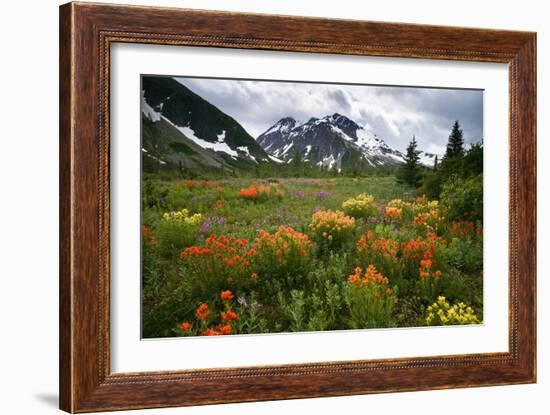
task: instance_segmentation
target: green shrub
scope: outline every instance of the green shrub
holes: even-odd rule
[[[338,210],[334,211],[329,209],[329,210],[315,212],[312,216],[312,221],[309,226],[312,237],[318,243],[322,253],[341,248],[352,241],[355,230],[355,219],[346,215],[342,211]]]
[[[449,220],[459,220],[461,219],[475,221],[483,221],[483,183],[482,174],[468,179],[463,179],[456,177],[451,178],[442,185],[441,202],[447,209],[447,216]]]
[[[161,185],[156,184],[149,180],[144,180],[142,183],[142,208],[154,208],[161,209],[165,208],[165,200],[168,194],[169,194],[169,190],[167,186]]]
[[[288,290],[300,285],[303,278],[307,272],[307,268],[311,261],[313,250],[313,244],[305,234],[295,231],[292,227],[279,226],[278,231],[271,233],[261,230],[259,235],[253,242],[253,266],[259,276],[258,280],[259,288],[263,295],[271,296],[281,289]]]
[[[344,308],[342,289],[341,285],[326,281],[324,285],[308,292],[304,290],[291,290],[289,295],[285,295],[282,291],[278,293],[277,300],[277,304],[281,313],[281,318],[285,324],[289,331],[295,332],[302,331],[323,331],[338,328],[342,317],[341,312]]]
[[[242,296],[237,298],[238,306],[236,309],[240,316],[236,323],[238,333],[266,333],[270,331],[269,327],[269,323],[266,318],[262,314],[262,307],[256,298],[256,295],[253,291],[248,297]]]
[[[442,175],[437,170],[435,171],[431,170],[424,173],[421,187],[420,192],[425,194],[428,198],[433,199],[439,199],[443,182],[444,181]]]
[[[179,211],[164,213],[157,227],[154,232],[154,236],[158,243],[159,251],[162,256],[169,258],[177,257],[184,248],[193,244],[197,238],[200,224],[202,220],[202,214],[197,214],[190,216],[187,209],[183,209]]]
[[[356,268],[354,273],[348,277],[348,284],[345,293],[345,302],[349,311],[349,327],[355,329],[383,327],[393,327],[394,325],[392,318],[393,309],[395,301],[393,290],[389,285],[388,279],[380,274],[373,265],[369,265],[365,272],[359,267]]]
[[[239,238],[232,235],[228,237],[224,235],[217,236],[213,234],[206,239],[204,244],[200,246],[190,246],[181,252],[181,268],[180,272],[182,283],[187,284],[192,298],[198,298],[205,301],[220,292],[229,289],[235,292],[247,291],[256,284],[257,276],[251,263],[254,252],[250,249],[248,240]]]
[[[343,211],[349,216],[356,218],[364,218],[366,219],[372,216],[376,216],[378,214],[378,210],[376,205],[374,202],[374,196],[363,193],[355,197],[345,200],[342,204]]]
[[[454,237],[451,241],[446,250],[445,256],[448,264],[456,268],[465,272],[480,272],[483,268],[483,243],[482,239],[467,237],[460,238]]]

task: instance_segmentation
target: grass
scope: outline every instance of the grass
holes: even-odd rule
[[[478,319],[482,320],[482,239],[472,223],[458,237],[454,232],[463,228],[444,219],[447,207],[422,201],[416,203],[414,190],[389,177],[308,179],[304,178],[265,179],[185,180],[172,181],[146,180],[142,187],[142,217],[143,337],[153,337],[322,330],[427,325],[426,309],[444,295],[451,304],[463,302],[475,309]],[[342,210],[342,203],[361,194],[371,195],[374,201],[364,218],[354,210],[353,224],[344,234],[339,223],[328,223],[330,215],[319,215],[329,233],[312,229],[312,216],[318,212]],[[401,244],[419,241],[434,245],[434,256],[427,262],[426,247],[416,259]],[[167,212],[181,212],[179,222],[165,219]],[[405,201],[392,211],[386,204],[395,199]],[[396,246],[395,252],[385,252],[387,240]],[[211,234],[234,239],[212,242]],[[431,225],[420,227],[417,218],[427,218]],[[448,324],[466,324],[477,320],[459,319]],[[221,291],[230,291],[231,299],[220,300]],[[212,254],[201,254],[199,249],[213,248]],[[198,306],[210,311],[197,317]],[[362,239],[366,248],[359,252],[357,243]],[[228,266],[236,255],[241,262]],[[432,211],[439,222],[433,224]],[[190,254],[180,254],[187,249]]]

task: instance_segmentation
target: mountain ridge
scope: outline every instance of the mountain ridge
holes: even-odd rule
[[[288,163],[297,151],[302,157],[320,167],[335,168],[339,170],[352,160],[369,167],[386,166],[395,166],[404,163],[404,154],[391,147],[373,133],[347,117],[337,113],[320,118],[312,117],[304,123],[298,123],[293,117],[284,117],[278,121],[257,137],[257,141],[267,153]]]
[[[352,171],[380,167],[395,167],[405,162],[403,153],[391,147],[369,129],[362,126],[351,119],[337,112],[320,118],[312,117],[304,123],[289,116],[280,119],[255,139],[242,126],[239,122],[173,78],[167,77],[143,76],[141,104],[142,122],[142,158],[144,171],[156,172],[162,169],[177,169],[190,175],[200,170],[228,171],[257,169],[260,164],[288,164],[298,153],[301,159],[321,168]],[[428,153],[421,153],[421,163],[427,166],[433,166],[436,155]]]
[[[198,167],[224,169],[249,169],[261,162],[270,160],[268,155],[237,121],[171,77],[143,76],[141,109],[142,115],[142,150],[145,169],[158,170],[159,166],[166,165],[190,172]]]

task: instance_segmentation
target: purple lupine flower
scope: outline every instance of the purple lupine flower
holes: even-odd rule
[[[223,217],[214,216],[210,217],[207,217],[203,222],[200,227],[199,233],[205,235],[203,234],[207,234],[210,230],[211,226],[216,224],[219,225],[224,225],[225,223],[225,218]]]
[[[315,192],[315,198],[318,199],[322,199],[327,198],[331,196],[331,193],[326,191]]]
[[[211,220],[210,218],[206,218],[203,222],[200,227],[200,231],[198,231],[202,234],[206,234],[207,233],[209,229],[211,224]]]
[[[248,307],[248,301],[245,296],[241,296],[237,298],[238,305],[239,303],[241,306]]]

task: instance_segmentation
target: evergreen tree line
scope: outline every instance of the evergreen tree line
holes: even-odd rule
[[[467,150],[464,144],[463,131],[460,126],[459,121],[455,121],[448,139],[445,154],[440,162],[436,158],[433,168],[426,168],[420,164],[420,152],[417,148],[417,142],[415,137],[410,141],[405,153],[405,162],[398,171],[396,175],[399,182],[408,184],[418,189],[420,193],[425,194],[429,199],[445,200],[448,205],[453,207],[450,214],[458,218],[481,220],[482,216],[483,190],[483,141],[471,145]]]
[[[352,152],[340,170],[335,165],[331,167],[327,166],[320,166],[304,158],[300,152],[296,151],[288,163],[261,162],[253,166],[245,165],[241,168],[222,162],[220,168],[207,168],[195,167],[191,169],[186,169],[180,164],[176,166],[171,163],[162,164],[157,160],[146,157],[142,157],[143,162],[142,167],[144,173],[151,178],[155,177],[167,180],[183,178],[190,179],[198,178],[205,179],[248,178],[290,178],[295,177],[322,178],[345,177],[385,177],[395,175],[399,167],[393,166],[371,166],[361,159],[358,152]]]

